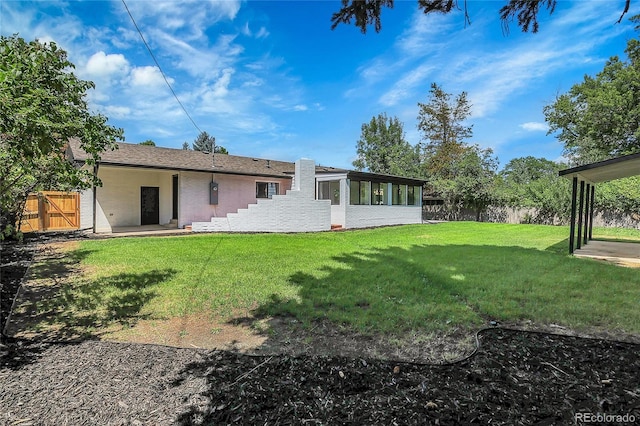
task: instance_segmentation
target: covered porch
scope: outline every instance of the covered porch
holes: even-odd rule
[[[640,243],[596,240],[591,240],[587,245],[583,245],[581,248],[574,250],[574,256],[579,257],[588,258],[610,262],[622,266],[640,268]]]
[[[559,175],[572,180],[572,190],[569,247],[569,253],[579,256],[596,258],[631,264],[640,263],[640,243],[626,242],[598,241],[593,240],[593,234],[592,230],[594,202],[596,194],[596,184],[604,182],[640,175],[640,153],[629,155],[559,171]]]
[[[111,232],[107,235],[122,237],[120,236],[153,236],[172,235],[187,234],[191,232],[191,229],[187,228],[188,229],[177,228],[176,226],[168,225],[160,225],[156,224],[154,225],[131,226],[117,227],[113,227]]]

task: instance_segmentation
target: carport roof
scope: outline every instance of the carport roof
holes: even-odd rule
[[[584,165],[559,171],[559,175],[570,179],[576,177],[582,180],[594,183],[604,182],[633,176],[640,175],[640,153],[636,153],[628,155],[594,163]]]

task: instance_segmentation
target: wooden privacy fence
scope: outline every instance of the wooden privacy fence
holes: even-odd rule
[[[79,205],[79,193],[73,192],[47,191],[29,195],[26,203],[20,228],[21,232],[27,232],[57,230],[66,230],[79,229],[80,216]]]

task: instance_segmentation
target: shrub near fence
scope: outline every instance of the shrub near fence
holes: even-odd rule
[[[556,216],[552,217],[541,215],[536,208],[498,207],[492,206],[480,215],[480,221],[486,222],[519,224],[517,223],[528,223],[554,225],[567,225],[569,220],[564,220]],[[640,212],[614,212],[595,209],[593,219],[593,226],[598,227],[610,227],[640,229]],[[423,205],[423,220],[471,221],[476,221],[476,211],[471,209],[463,209],[452,211],[448,210],[444,205]]]

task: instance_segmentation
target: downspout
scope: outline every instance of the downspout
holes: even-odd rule
[[[93,231],[94,235],[96,233],[97,223],[97,188],[95,182],[97,178],[98,174],[99,166],[99,162],[98,162],[94,165],[93,170],[94,180],[92,189],[93,197],[93,217],[92,219]]]

